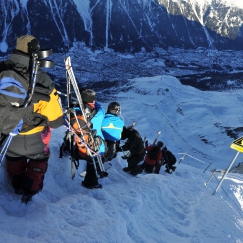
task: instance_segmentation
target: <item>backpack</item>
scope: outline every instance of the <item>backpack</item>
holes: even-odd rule
[[[154,146],[150,151],[148,151],[147,155],[149,159],[154,160],[156,160],[159,153],[160,149],[158,146]]]
[[[102,140],[100,136],[96,136],[92,130],[85,121],[83,116],[81,115],[77,115],[77,119],[82,131],[83,137],[82,135],[82,140],[83,140],[95,151],[97,150],[102,143]],[[87,148],[85,144],[81,142],[81,140],[79,136],[75,136],[75,147],[73,157],[74,155],[76,160],[81,159],[86,159],[88,154]],[[66,153],[71,153],[73,152],[69,149],[72,148],[72,144],[70,147],[70,139],[71,134],[68,132],[66,132],[63,143],[60,149],[60,159],[62,156],[63,152]],[[81,133],[75,117],[73,115],[70,119],[70,124],[73,128],[75,131],[77,135],[81,135]]]
[[[9,61],[4,61],[0,62],[0,134],[8,135],[15,127],[17,127],[21,120],[25,115],[28,109],[27,107],[24,107],[25,101],[28,95],[29,81],[29,73],[27,68],[23,68],[17,67],[13,62]]]

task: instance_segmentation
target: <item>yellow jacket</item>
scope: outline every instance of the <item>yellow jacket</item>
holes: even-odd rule
[[[59,97],[55,88],[54,88],[49,96],[50,96],[50,100],[48,101],[39,100],[39,102],[35,104],[34,105],[33,112],[30,118],[28,119],[32,122],[30,122],[31,125],[28,124],[28,122],[19,134],[20,135],[26,135],[33,134],[39,132],[43,130],[45,126],[48,126],[52,128],[56,128],[60,127],[63,123],[63,114],[61,106],[59,102]],[[36,125],[34,122],[31,121],[36,121]]]

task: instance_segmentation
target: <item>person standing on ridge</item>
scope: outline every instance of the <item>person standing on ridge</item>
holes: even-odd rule
[[[101,125],[104,118],[105,112],[103,108],[96,100],[96,94],[94,90],[90,89],[86,89],[81,92],[81,95],[82,99],[85,109],[85,111],[88,122],[90,122],[93,130],[96,131],[96,136],[100,137],[102,141],[99,147],[99,155],[102,156],[104,155],[106,151],[106,147],[104,142],[104,138],[101,129]],[[87,165],[85,178],[82,182],[82,186],[87,188],[89,189],[93,189],[102,188],[102,185],[98,183],[98,180],[93,162],[91,156],[87,155],[85,160],[87,161]]]
[[[22,129],[18,135],[14,136],[6,153],[6,159],[7,169],[11,182],[16,194],[22,195],[22,202],[26,203],[31,200],[32,196],[38,193],[43,187],[44,176],[47,170],[48,164],[48,160],[50,156],[49,142],[51,137],[51,129],[61,127],[64,121],[62,109],[60,103],[59,97],[52,81],[48,75],[43,70],[39,69],[37,74],[35,91],[38,87],[38,93],[34,92],[32,99],[32,106],[31,111],[28,115],[24,117]],[[24,77],[29,77],[29,83],[32,72],[32,53],[39,49],[39,42],[33,35],[26,35],[17,38],[16,48],[10,56],[9,61],[13,63],[21,69],[24,73]]]
[[[127,140],[123,146],[117,148],[117,152],[124,151],[129,151],[130,155],[126,158],[127,160],[128,166],[123,168],[123,171],[128,172],[133,175],[136,175],[142,173],[142,170],[138,164],[144,159],[145,153],[144,143],[142,138],[138,131],[131,127],[125,127],[124,125],[123,130],[121,136],[121,140],[123,140],[127,139]]]
[[[123,129],[124,124],[124,120],[123,119],[120,115],[121,111],[120,104],[117,102],[111,102],[108,106],[107,113],[106,113],[102,123],[102,131],[107,147],[107,151],[104,157],[105,160],[110,161],[116,156],[116,151],[117,145],[118,145],[121,138],[121,134]]]

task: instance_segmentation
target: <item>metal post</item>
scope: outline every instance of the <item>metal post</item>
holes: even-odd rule
[[[184,153],[184,154],[178,163],[178,164],[181,163],[182,159],[183,161],[184,159],[187,154],[187,152]]]
[[[238,156],[240,152],[238,150],[237,152],[229,166],[225,173],[221,179],[213,194],[214,196],[215,194],[218,190],[224,179],[232,166]]]

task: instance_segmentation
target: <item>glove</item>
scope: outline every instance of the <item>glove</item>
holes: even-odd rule
[[[121,147],[117,147],[116,150],[117,152],[121,152],[122,150],[122,148]]]
[[[97,149],[102,145],[102,141],[103,141],[101,137],[100,136],[96,136],[94,139],[94,144]]]

